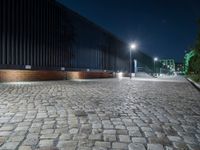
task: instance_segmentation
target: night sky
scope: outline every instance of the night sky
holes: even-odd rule
[[[195,40],[197,31],[197,20],[200,19],[200,0],[57,0],[66,6],[71,9],[107,30],[129,44],[132,41],[136,41],[138,44],[138,49],[152,56],[156,56],[161,59],[166,58],[174,58],[178,62],[182,62],[184,54],[184,51],[191,47]]]

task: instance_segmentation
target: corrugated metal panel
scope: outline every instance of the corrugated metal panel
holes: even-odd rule
[[[129,50],[127,48],[126,44],[104,30],[96,26],[89,21],[66,8],[64,8],[59,4],[54,1],[46,0],[0,0],[0,32],[2,33],[0,36],[0,68],[2,66],[15,69],[16,68],[23,68],[27,65],[31,65],[33,69],[60,69],[60,67],[65,67],[69,70],[77,70],[94,69],[99,70],[128,71]]]

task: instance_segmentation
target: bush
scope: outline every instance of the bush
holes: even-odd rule
[[[200,75],[198,74],[195,74],[187,76],[191,79],[196,82],[200,82]]]

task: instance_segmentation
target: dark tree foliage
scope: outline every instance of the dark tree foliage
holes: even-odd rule
[[[196,41],[195,45],[195,49],[199,54],[200,52],[200,20],[199,18],[198,25],[198,32]]]
[[[198,31],[197,38],[195,42],[195,44],[193,50],[192,50],[185,55],[185,65],[186,71],[185,69],[186,74],[195,75],[199,78],[200,78],[200,19],[198,22]]]

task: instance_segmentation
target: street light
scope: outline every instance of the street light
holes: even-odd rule
[[[156,56],[154,59],[154,74],[156,74],[156,71],[155,64],[158,60],[158,58]]]
[[[131,54],[132,50],[134,50],[138,47],[137,46],[135,43],[131,43],[130,46],[130,80],[132,77],[132,52]]]

